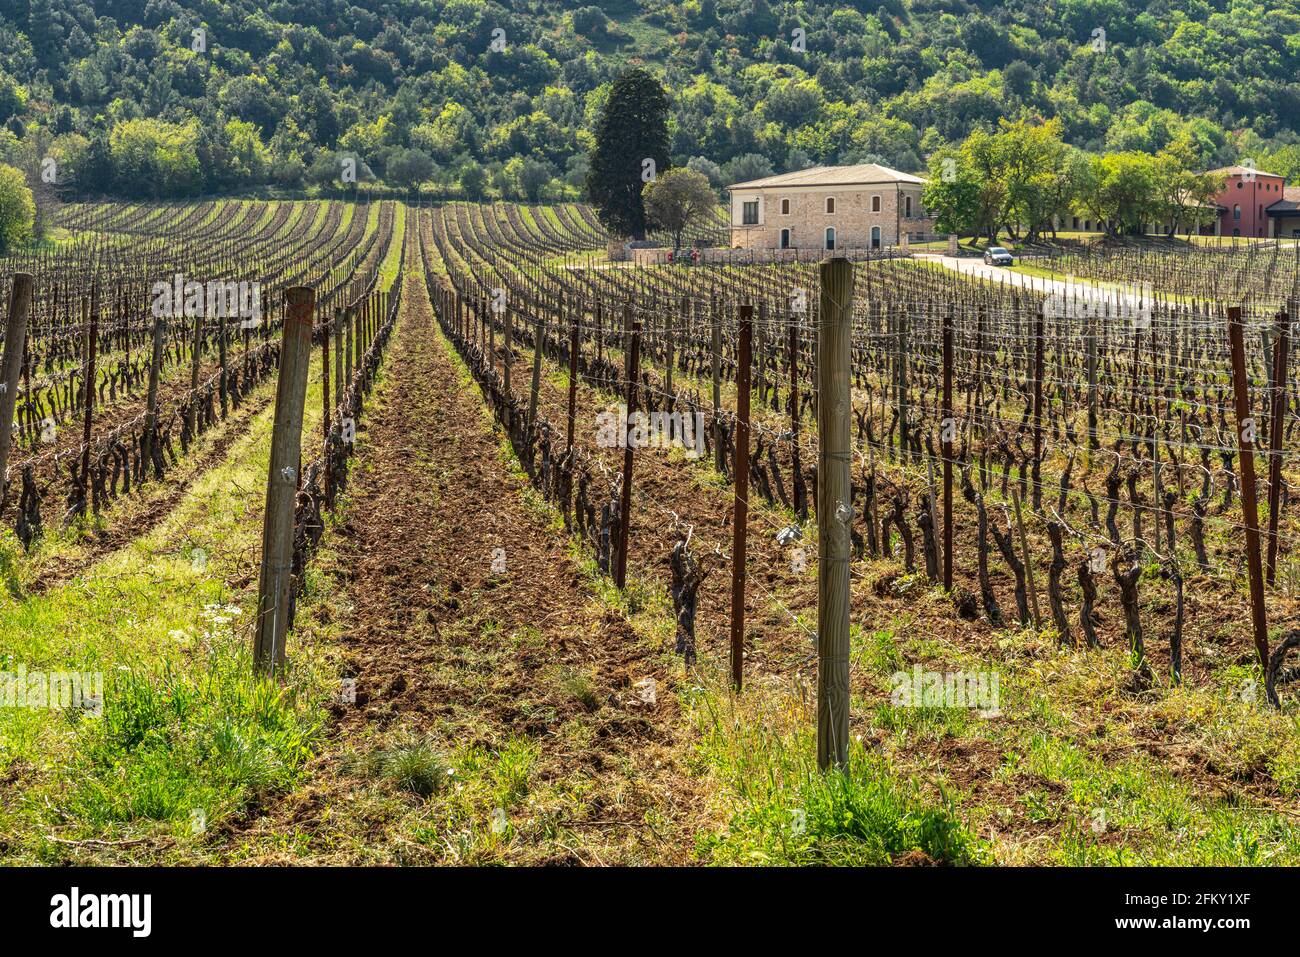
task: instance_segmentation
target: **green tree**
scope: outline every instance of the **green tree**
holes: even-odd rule
[[[1044,123],[1034,124],[1021,120],[1014,123],[1002,122],[998,136],[1003,142],[1006,206],[1002,217],[1013,238],[1018,240],[1022,224],[1026,229],[1026,242],[1034,242],[1044,226],[1050,226],[1054,216],[1065,211],[1073,201],[1077,168],[1070,161],[1069,150],[1060,138],[1061,121],[1054,118]]]
[[[1164,210],[1159,196],[1158,183],[1159,172],[1155,158],[1148,154],[1130,151],[1094,157],[1082,182],[1079,197],[1081,203],[1091,216],[1105,224],[1108,236],[1140,233],[1146,224],[1159,218]]]
[[[698,171],[684,167],[670,170],[645,186],[643,193],[645,209],[649,222],[672,233],[674,238],[674,250],[680,249],[682,234],[689,225],[705,217],[718,206],[717,199],[707,177]]]
[[[21,171],[9,165],[0,165],[0,255],[30,240],[35,221],[35,206],[32,194]]]
[[[725,185],[729,185],[763,178],[773,175],[775,171],[771,163],[762,155],[755,153],[746,153],[727,162],[722,169],[722,178]]]
[[[464,196],[468,199],[478,200],[482,198],[486,189],[488,179],[487,174],[481,164],[471,160],[466,163],[461,167],[458,178],[458,184]]]
[[[390,156],[386,171],[386,179],[396,184],[409,187],[418,187],[432,177],[435,169],[433,161],[426,153],[416,149],[399,149]]]
[[[548,164],[530,157],[525,157],[522,162],[518,175],[519,186],[524,198],[531,202],[537,202],[541,197],[543,190],[554,176],[554,168]]]
[[[1190,132],[1183,131],[1155,156],[1154,163],[1156,198],[1161,208],[1159,220],[1171,222],[1174,235],[1184,231],[1190,234],[1201,226],[1211,223],[1217,215],[1215,200],[1226,179],[1226,175],[1199,171],[1199,154]]]
[[[587,195],[597,208],[600,221],[615,234],[643,239],[647,230],[642,190],[652,163],[654,173],[665,173],[669,166],[667,120],[668,100],[661,84],[645,70],[634,69],[622,74],[613,85],[596,130],[596,144],[587,178]]]
[[[20,114],[26,109],[28,97],[27,91],[11,77],[0,71],[0,125],[8,122],[11,118]]]
[[[922,198],[924,208],[936,218],[937,232],[977,237],[982,224],[981,189],[976,173],[970,165],[966,163],[958,150],[946,149],[932,155],[929,170],[930,174]]]

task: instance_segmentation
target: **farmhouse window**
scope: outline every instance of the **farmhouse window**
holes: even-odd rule
[[[743,204],[743,211],[742,224],[748,226],[753,225],[757,225],[759,221],[758,216],[759,208],[759,204],[757,200],[745,201]]]
[[[790,215],[790,199],[781,199],[781,215]]]
[[[835,199],[834,197],[828,197],[826,200],[826,214],[834,214],[836,210]]]
[[[878,195],[872,195],[871,210],[873,213],[877,213],[881,211],[881,197]]]

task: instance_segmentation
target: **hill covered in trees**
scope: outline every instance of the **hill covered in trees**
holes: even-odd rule
[[[581,196],[596,121],[613,79],[630,65],[643,65],[662,80],[670,98],[670,158],[703,171],[715,184],[809,164],[875,161],[919,171],[936,152],[1001,119],[1058,120],[1063,141],[1090,152],[1159,151],[1181,136],[1209,167],[1251,156],[1258,166],[1295,178],[1300,162],[1300,0],[1083,0],[780,2],[768,0],[617,0],[600,4],[466,0],[367,0],[365,7],[340,0],[12,0],[0,8],[0,158],[38,178],[43,160],[53,158],[60,192],[166,198],[262,186],[338,188],[342,160],[355,157],[359,180],[450,196],[549,200]]]

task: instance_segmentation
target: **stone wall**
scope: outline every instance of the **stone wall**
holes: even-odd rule
[[[732,223],[743,223],[743,202],[758,199],[760,223],[756,226],[732,225],[731,246],[755,249],[775,249],[780,247],[782,229],[790,229],[790,247],[804,249],[824,249],[826,228],[835,228],[836,248],[869,248],[872,244],[872,227],[879,227],[879,246],[899,245],[901,234],[909,234],[916,242],[934,237],[935,220],[922,215],[921,196],[923,187],[918,184],[895,185],[891,183],[875,186],[771,189],[733,193]],[[906,214],[908,196],[911,200],[911,217],[901,216],[899,208]],[[834,212],[827,212],[827,198],[835,199]]]

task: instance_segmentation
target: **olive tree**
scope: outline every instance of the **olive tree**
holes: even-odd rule
[[[646,185],[643,191],[643,199],[647,217],[652,224],[673,233],[675,250],[680,249],[682,234],[690,224],[710,214],[717,206],[717,199],[708,179],[704,174],[690,168],[680,167],[668,171]]]

